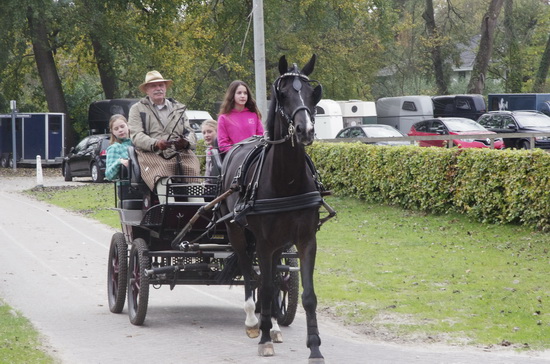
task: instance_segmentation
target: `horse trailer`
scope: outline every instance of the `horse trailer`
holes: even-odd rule
[[[65,144],[64,130],[65,124],[65,114],[61,113],[27,113],[23,116],[15,118],[15,130],[13,130],[12,123],[12,118],[5,115],[0,116],[0,163],[1,167],[13,167],[13,141],[15,135],[16,155],[16,164],[35,164],[37,155],[41,157],[41,163],[48,165],[56,165],[62,163]]]
[[[515,94],[489,94],[488,99],[489,111],[502,111],[506,110],[510,111],[527,110],[539,111],[550,116],[550,93],[541,93],[521,94],[517,93]]]
[[[354,126],[358,125],[367,124],[377,124],[377,116],[375,102],[371,101],[350,100],[348,101],[337,101],[340,106],[342,112],[344,127]]]
[[[414,123],[434,117],[432,99],[430,96],[417,95],[411,96],[388,97],[377,99],[376,104],[377,122],[380,124],[390,125],[405,134],[407,134]]]
[[[333,139],[339,131],[344,128],[343,117],[341,108],[338,102],[330,99],[321,99],[316,107],[315,128],[317,139]]]
[[[482,95],[476,94],[462,94],[460,95],[445,95],[432,97],[434,117],[461,117],[471,119],[475,121],[487,111],[485,101]]]

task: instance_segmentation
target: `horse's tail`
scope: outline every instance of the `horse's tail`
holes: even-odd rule
[[[218,273],[216,279],[219,284],[228,284],[232,285],[236,278],[242,275],[241,267],[239,263],[239,259],[237,254],[234,252],[224,259],[223,269]],[[249,230],[245,230],[246,242],[246,254],[249,259],[247,260],[252,263],[255,252],[255,239],[253,235]],[[244,268],[252,270],[252,264],[251,263],[249,267]]]
[[[232,285],[235,280],[237,276],[241,275],[240,269],[238,261],[238,257],[235,253],[231,253],[224,261],[224,265],[222,270],[217,274],[216,281],[220,284],[228,284]]]

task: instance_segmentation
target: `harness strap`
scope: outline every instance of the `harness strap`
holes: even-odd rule
[[[250,214],[263,214],[281,212],[293,211],[322,205],[323,200],[319,191],[313,191],[301,195],[284,197],[269,199],[260,199],[256,200],[253,210]]]

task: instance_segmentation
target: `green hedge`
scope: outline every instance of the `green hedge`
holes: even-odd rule
[[[413,146],[393,147],[368,145],[360,143],[336,143],[316,142],[307,149],[321,175],[324,185],[336,194],[360,198],[370,202],[398,205],[405,208],[440,213],[452,210],[467,214],[479,221],[493,223],[519,223],[550,231],[550,154],[541,150],[513,150],[422,148]]]

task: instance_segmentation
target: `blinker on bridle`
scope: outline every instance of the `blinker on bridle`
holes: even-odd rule
[[[283,109],[279,101],[280,85],[282,79],[290,77],[293,77],[292,87],[295,91],[300,92],[303,86],[303,82],[321,84],[316,80],[311,80],[305,75],[299,72],[296,64],[294,63],[292,71],[283,74],[276,80],[275,85],[277,107],[277,111],[281,114],[288,124],[288,134],[285,140],[291,138],[293,147],[294,145],[294,117],[299,111],[304,110],[308,113],[311,119],[312,123],[315,123],[316,110],[312,111],[310,108],[303,104],[294,109],[291,115],[288,115]]]

